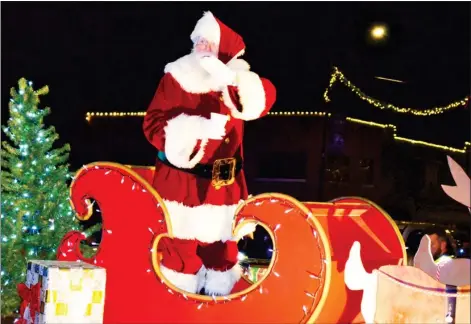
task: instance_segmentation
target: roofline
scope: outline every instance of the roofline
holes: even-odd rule
[[[407,144],[418,145],[438,149],[453,153],[458,153],[463,154],[469,151],[471,147],[471,142],[465,141],[463,149],[433,143],[409,138],[403,137],[397,135],[397,126],[390,124],[382,124],[371,121],[367,121],[351,117],[346,117],[346,120],[350,122],[378,128],[389,129],[393,131],[393,137],[395,141],[409,143]],[[101,118],[134,117],[144,117],[147,112],[87,112],[85,119],[90,123],[93,118]],[[269,112],[268,115],[270,116],[309,117],[330,117],[332,113],[320,112],[308,112],[292,111],[290,112]]]

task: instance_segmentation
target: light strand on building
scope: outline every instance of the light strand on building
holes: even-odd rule
[[[462,99],[452,102],[445,106],[435,107],[427,109],[417,109],[405,107],[399,107],[392,104],[380,101],[367,95],[345,77],[345,75],[335,66],[329,82],[329,84],[324,93],[324,98],[325,102],[330,102],[329,93],[336,82],[340,82],[356,94],[359,98],[380,109],[392,110],[399,113],[421,116],[428,116],[442,114],[450,110],[461,107],[466,107],[471,97],[467,96]]]
[[[452,147],[413,139],[397,136],[397,126],[390,124],[383,124],[370,121],[366,121],[350,117],[346,117],[347,121],[372,127],[375,127],[392,130],[392,133],[395,140],[401,142],[406,142],[410,144],[435,148],[454,153],[466,153],[467,149],[471,148],[471,143],[466,141],[463,149],[461,149]],[[86,121],[91,122],[92,118],[108,118],[131,117],[142,117],[146,115],[146,112],[86,112]],[[330,117],[331,113],[321,112],[304,112],[292,111],[290,112],[269,112],[267,115],[274,116],[311,117]]]

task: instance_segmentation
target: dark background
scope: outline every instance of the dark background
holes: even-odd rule
[[[329,81],[332,65],[338,66],[350,80],[370,96],[405,107],[428,108],[458,100],[470,93],[470,4],[465,2],[367,2],[361,3],[343,2],[124,2],[2,2],[2,125],[7,121],[9,90],[21,76],[32,80],[37,88],[49,84],[50,92],[42,102],[52,107],[52,115],[46,119],[46,125],[55,125],[62,141],[72,144],[71,161],[73,170],[85,163],[112,158],[128,163],[154,164],[153,148],[148,145],[148,151],[132,156],[124,149],[121,157],[107,157],[103,138],[113,139],[113,132],[127,133],[129,142],[142,143],[146,141],[139,126],[139,118],[121,120],[110,129],[105,125],[116,122],[110,120],[87,123],[84,116],[87,111],[144,111],[150,102],[166,64],[188,53],[192,46],[189,36],[195,24],[205,10],[209,10],[244,37],[247,47],[245,58],[256,72],[272,80],[278,91],[278,99],[273,111],[319,111],[342,112],[353,117],[398,125],[399,135],[462,148],[465,140],[469,140],[469,110],[461,109],[435,117],[417,117],[381,111],[358,99],[344,87],[337,84],[330,95],[333,102],[325,105],[322,95]],[[382,45],[370,44],[366,39],[368,29],[373,22],[383,22],[389,25],[389,41]],[[403,84],[376,80],[375,75],[407,81]],[[122,144],[117,140],[112,144],[118,147]]]

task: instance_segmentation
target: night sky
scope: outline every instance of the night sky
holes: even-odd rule
[[[189,36],[195,24],[204,11],[208,10],[244,37],[247,48],[245,58],[257,73],[272,80],[278,91],[278,99],[273,111],[340,111],[353,117],[396,124],[399,135],[459,147],[470,137],[470,110],[464,109],[433,117],[417,117],[380,111],[357,98],[339,84],[332,90],[330,104],[324,104],[322,95],[329,81],[332,65],[338,66],[350,80],[370,96],[401,106],[417,108],[428,108],[460,99],[470,94],[470,4],[465,2],[389,2],[365,3],[339,2],[81,2],[1,2],[2,32],[2,125],[7,121],[9,90],[21,76],[31,80],[38,87],[48,84],[51,91],[42,102],[52,107],[52,115],[46,119],[46,124],[55,126],[62,140],[72,145],[72,159],[75,147],[94,144],[82,140],[90,127],[84,119],[86,111],[145,111],[151,100],[166,64],[188,53],[192,46]],[[372,45],[365,40],[368,29],[373,22],[385,22],[389,27],[390,40],[384,45]],[[375,76],[404,80],[403,84],[377,80]],[[142,133],[133,132],[128,135],[138,141],[146,141]],[[86,162],[93,162],[95,157],[89,156]]]

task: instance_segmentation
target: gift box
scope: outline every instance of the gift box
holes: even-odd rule
[[[104,268],[81,262],[39,261],[29,261],[27,268],[26,283],[18,285],[18,291],[22,301],[20,312],[21,317],[19,323],[30,324],[69,323],[103,323],[103,318],[106,278],[106,272]]]

